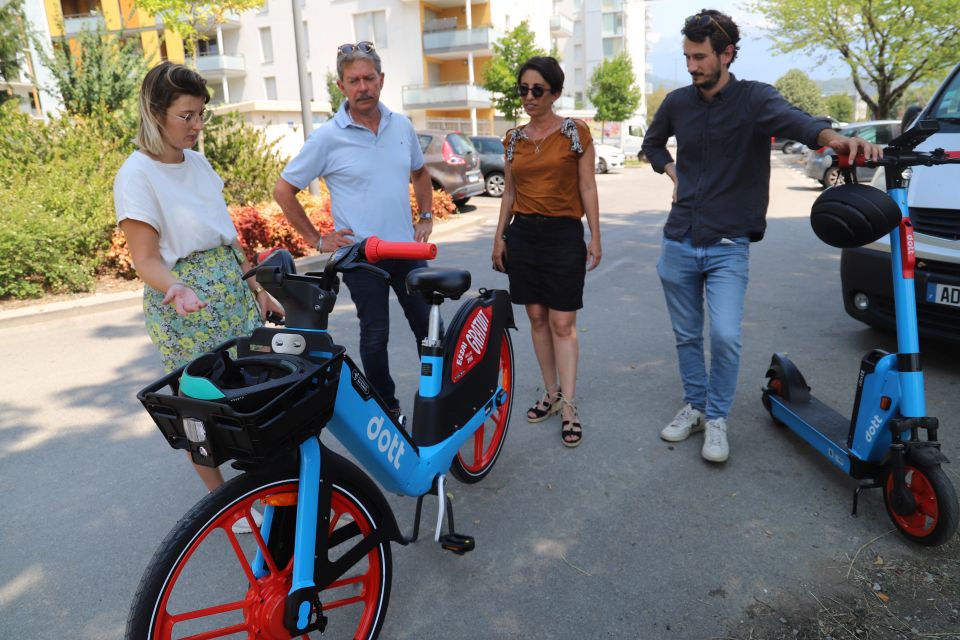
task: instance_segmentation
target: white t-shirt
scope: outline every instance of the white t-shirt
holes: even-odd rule
[[[161,163],[138,151],[133,152],[120,168],[114,182],[114,198],[117,221],[132,219],[147,223],[158,232],[161,257],[168,268],[172,268],[177,261],[195,252],[231,244],[238,234],[228,212],[222,193],[224,183],[202,154],[186,149],[184,153],[184,161],[177,164]]]

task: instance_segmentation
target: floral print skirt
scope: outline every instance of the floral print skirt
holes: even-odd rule
[[[164,294],[145,284],[143,305],[146,325],[149,336],[158,349],[165,370],[169,373],[222,343],[237,336],[246,336],[263,324],[252,292],[243,280],[239,265],[243,259],[232,246],[220,246],[207,250],[193,253],[177,262],[172,269],[174,276],[192,288],[199,298],[209,304],[201,310],[184,316],[178,315],[173,305],[162,305]]]

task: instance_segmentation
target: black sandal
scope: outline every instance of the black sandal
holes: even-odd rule
[[[555,394],[552,403],[550,399],[552,394],[549,389],[545,391],[542,397],[532,406],[527,411],[527,419],[529,423],[538,423],[546,419],[559,411],[561,405],[562,395],[559,386],[553,393]]]
[[[582,440],[582,426],[576,406],[571,402],[563,398],[560,403],[570,407],[573,412],[573,416],[569,419],[562,419],[562,426],[561,435],[564,446],[571,448],[578,447]]]

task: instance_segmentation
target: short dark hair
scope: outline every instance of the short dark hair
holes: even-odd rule
[[[741,39],[738,27],[731,17],[717,10],[702,9],[699,13],[687,19],[680,33],[694,43],[702,43],[709,37],[713,50],[719,55],[730,45],[734,46],[730,65],[735,60],[739,51],[738,43]],[[702,16],[709,16],[709,20],[696,19]]]
[[[558,61],[554,57],[546,56],[536,56],[527,60],[520,68],[517,74],[517,83],[519,86],[521,77],[526,71],[531,70],[537,71],[544,79],[550,87],[550,93],[555,94],[561,93],[563,88],[565,75]]]

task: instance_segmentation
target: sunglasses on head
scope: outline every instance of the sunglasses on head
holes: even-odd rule
[[[546,91],[544,87],[537,85],[531,87],[524,85],[518,85],[517,90],[518,95],[525,98],[531,92],[535,98],[539,98],[543,96]]]
[[[338,55],[349,55],[355,52],[372,53],[375,51],[375,47],[373,43],[368,41],[363,41],[356,43],[348,43],[340,45],[337,49]]]
[[[717,27],[726,38],[728,42],[732,43],[732,40],[725,30],[714,17],[708,14],[696,14],[687,18],[685,22],[685,27],[705,27],[712,23]]]

